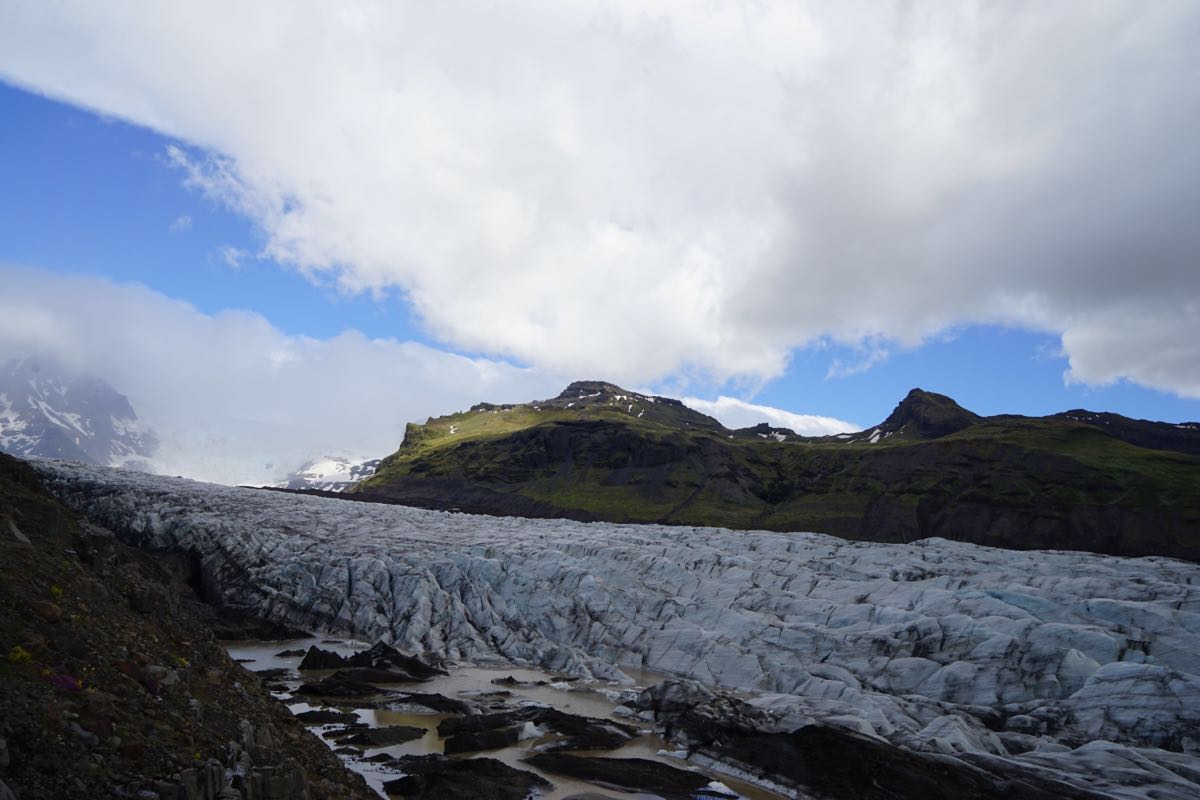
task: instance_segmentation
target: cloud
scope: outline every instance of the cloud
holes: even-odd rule
[[[1150,387],[1191,397],[1200,397],[1200,302],[1186,302],[1173,318],[1166,319],[1121,309],[1089,319],[1086,323],[1073,326],[1062,338],[1069,357],[1069,368],[1065,376],[1067,382],[1106,385],[1125,379]]]
[[[259,483],[278,479],[307,460],[335,450],[377,457],[393,452],[403,437],[405,423],[464,409],[481,400],[520,402],[556,394],[566,382],[562,378],[488,359],[468,358],[414,343],[368,338],[353,330],[325,340],[285,335],[257,314],[236,310],[209,315],[143,287],[95,278],[0,266],[0,361],[33,353],[52,355],[81,372],[102,377],[130,399],[140,417],[158,432],[163,443],[156,465],[168,473],[227,483]]]
[[[169,231],[174,232],[183,232],[191,229],[193,225],[193,218],[189,215],[181,215],[174,220],[168,227]]]
[[[233,269],[240,269],[244,260],[251,255],[248,252],[242,249],[227,245],[220,248],[219,252],[222,260],[226,265]]]
[[[887,343],[868,338],[854,344],[856,359],[848,362],[836,357],[831,363],[826,372],[826,379],[842,378],[864,373],[870,370],[874,366],[887,360],[890,353]]]
[[[727,396],[720,396],[714,401],[691,397],[684,398],[683,402],[686,406],[715,418],[728,428],[734,429],[753,426],[766,421],[773,427],[784,427],[806,436],[822,436],[863,430],[863,426],[830,417],[799,414],[768,406],[754,404]]]
[[[782,373],[794,348],[821,341],[893,351],[965,324],[999,324],[1058,334],[1071,364],[1069,379],[1096,383],[1126,379],[1185,395],[1200,397],[1200,355],[1192,299],[1200,297],[1199,150],[1193,141],[1200,97],[1200,6],[1186,1],[1101,0],[1088,4],[758,3],[392,3],[358,6],[278,2],[4,4],[0,29],[0,75],[22,86],[153,128],[180,141],[169,155],[189,185],[253,220],[266,241],[262,255],[354,292],[400,286],[429,333],[452,348],[512,358],[554,371],[643,384],[672,374],[762,382]],[[1113,324],[1135,326],[1129,338],[1109,330]]]

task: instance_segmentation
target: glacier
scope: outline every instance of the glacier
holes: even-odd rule
[[[629,680],[622,671],[648,670],[742,693],[783,731],[812,723],[836,727],[907,749],[1050,776],[1104,798],[1200,798],[1200,565],[1164,558],[1118,558],[1078,552],[1000,550],[932,538],[903,545],[849,542],[824,535],[489,517],[237,488],[58,461],[31,461],[56,497],[139,548],[185,554],[203,594],[222,605],[292,625],[386,642],[463,661],[509,660],[577,676]]]

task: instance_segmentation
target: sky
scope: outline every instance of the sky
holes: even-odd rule
[[[42,351],[109,380],[164,438],[164,469],[220,481],[263,480],[331,450],[382,456],[396,447],[406,424],[484,401],[517,402],[555,395],[569,380],[598,379],[678,397],[734,427],[765,421],[813,434],[873,426],[914,386],[948,394],[975,412],[1041,414],[1082,407],[1171,422],[1200,419],[1200,224],[1200,6],[1190,2],[996,3],[391,3],[0,3],[0,358]]]

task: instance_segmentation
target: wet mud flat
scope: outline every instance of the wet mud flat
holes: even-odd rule
[[[383,797],[514,798],[529,796],[553,800],[576,797],[650,800],[654,798],[737,798],[771,800],[790,797],[692,763],[634,710],[636,698],[659,677],[635,672],[636,684],[569,678],[526,667],[440,663],[392,656],[381,646],[350,640],[313,637],[293,640],[224,642],[229,654],[266,683],[273,694]]]

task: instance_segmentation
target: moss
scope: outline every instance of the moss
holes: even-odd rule
[[[930,430],[955,429],[941,436],[895,436],[874,444],[827,439],[765,440],[755,436],[738,438],[691,417],[683,407],[667,406],[654,418],[640,419],[611,404],[580,407],[481,407],[409,427],[404,444],[360,490],[382,491],[394,482],[445,479],[534,500],[563,514],[610,520],[825,532],[856,538],[899,540],[935,535],[1013,546],[1080,546],[1132,554],[1159,553],[1200,558],[1200,457],[1141,447],[1069,418],[979,418],[938,395],[906,414]],[[1062,534],[1061,542],[1043,533],[1052,528]]]

